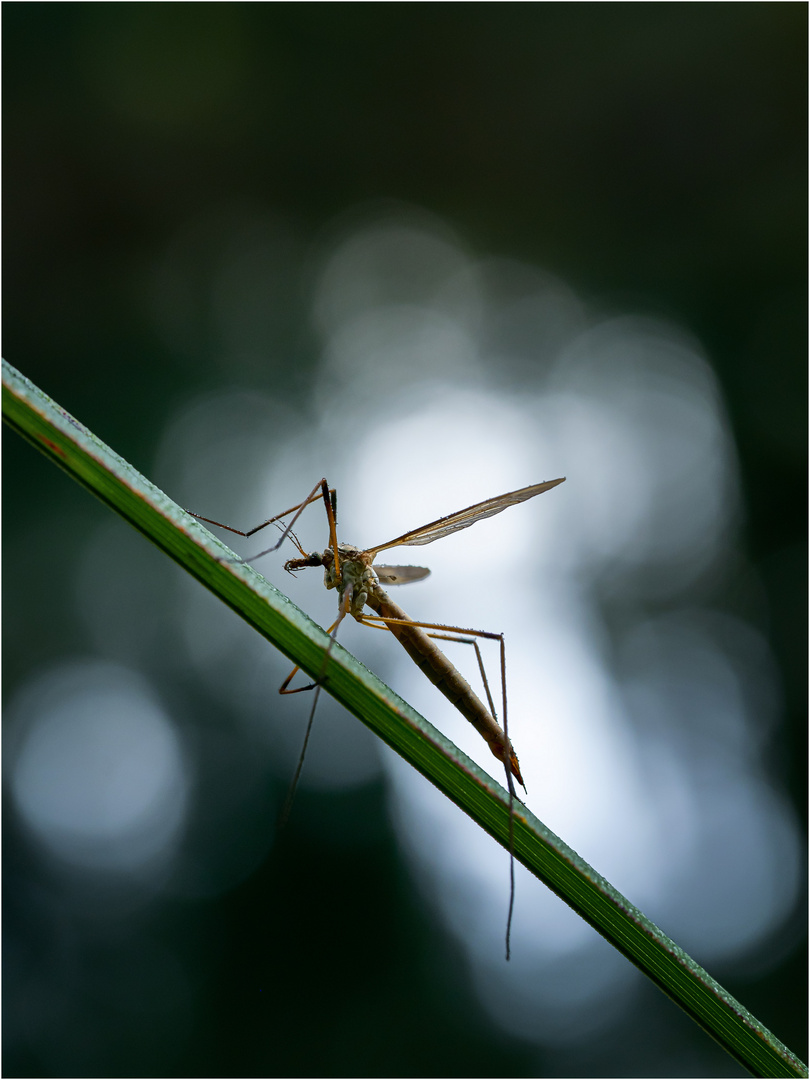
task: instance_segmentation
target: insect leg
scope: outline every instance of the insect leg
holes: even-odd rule
[[[470,645],[475,649],[479,670],[492,716],[497,720],[497,712],[495,708],[486,673],[480,648],[475,638],[463,637],[455,635],[432,633],[427,635],[434,639],[445,640]]]
[[[425,629],[445,630],[451,633],[430,633],[426,635],[432,639],[445,640],[471,645],[475,648],[478,665],[491,714],[497,720],[497,713],[491,693],[485,669],[481,652],[476,639],[480,637],[498,641],[503,645],[503,635],[499,633],[467,629],[420,622],[413,620],[384,619],[380,616],[364,614],[362,621],[364,625],[375,628],[387,629],[387,623],[410,625]],[[471,637],[458,635],[475,635]]]
[[[336,503],[336,494],[334,490],[330,491],[326,485],[326,480],[322,479],[313,489],[309,496],[301,503],[273,517],[246,531],[241,530],[190,511],[185,511],[200,521],[220,527],[237,535],[249,537],[260,531],[269,525],[277,523],[289,515],[294,515],[288,524],[284,527],[277,525],[282,530],[282,534],[276,544],[252,557],[239,562],[251,562],[278,549],[286,538],[291,534],[293,526],[305,507],[323,497],[331,510],[334,518]],[[296,540],[296,544],[303,555],[305,554]]]
[[[278,828],[282,829],[289,817],[302,770],[322,685],[322,680],[340,624],[350,609],[352,589],[349,585],[345,591],[338,618],[333,624],[329,631],[330,635],[318,676],[314,683],[299,689],[306,690],[314,688],[315,692],[306,728],[304,741],[295,772],[278,821]],[[279,689],[279,693],[294,693],[295,691],[285,689],[299,668],[295,668]]]
[[[428,630],[447,631],[447,634],[430,634],[429,637],[444,637],[453,640],[465,640],[454,635],[469,635],[475,638],[480,637],[499,641],[501,664],[504,751],[501,759],[504,766],[509,797],[509,819],[510,892],[506,932],[506,960],[510,960],[511,948],[511,928],[514,908],[515,888],[514,849],[514,804],[517,797],[515,792],[512,770],[517,767],[517,761],[509,740],[508,729],[506,675],[506,659],[505,640],[503,634],[422,622],[406,619],[364,615],[361,621],[368,626],[389,626],[393,624],[412,626]],[[481,669],[489,702],[493,717],[495,712],[487,681],[481,664]],[[523,784],[518,768],[517,776]],[[479,665],[481,660],[479,651]]]
[[[308,691],[316,688],[319,684],[318,679],[304,686],[288,689],[290,683],[301,668],[297,664],[285,679],[279,688],[279,694],[293,694]],[[333,633],[344,616],[342,615],[325,632],[330,635],[330,641],[324,656],[324,663],[319,676],[319,680],[323,675],[325,664],[328,659],[334,637]]]
[[[497,712],[495,708],[488,681],[481,652],[477,640],[472,638],[448,634],[430,633],[428,637],[440,640],[445,640],[470,645],[474,647],[476,654],[478,665],[486,695],[488,704],[493,717],[497,719]],[[385,631],[389,628],[383,623],[367,621],[370,617],[364,616],[363,624],[369,627]],[[283,686],[286,686],[292,677],[293,672]],[[499,639],[502,635],[495,635]]]

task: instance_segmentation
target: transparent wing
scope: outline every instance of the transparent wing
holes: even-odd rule
[[[374,565],[372,568],[377,575],[381,584],[388,585],[396,585],[405,584],[421,580],[428,576],[430,572],[429,568],[414,566],[402,566]]]
[[[510,506],[522,502],[550,489],[565,481],[564,477],[524,488],[489,499],[427,524],[380,545],[366,550],[373,554],[398,546],[417,546],[427,544],[467,527],[484,518],[495,515]]]

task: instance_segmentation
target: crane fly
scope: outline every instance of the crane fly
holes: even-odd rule
[[[425,567],[379,565],[374,561],[381,552],[401,546],[420,546],[429,544],[553,488],[564,481],[564,477],[522,488],[484,501],[438,519],[380,544],[363,549],[338,542],[336,523],[336,496],[324,478],[303,502],[245,532],[193,513],[198,519],[247,537],[274,523],[283,532],[276,544],[245,561],[251,562],[279,548],[289,535],[302,557],[287,560],[283,566],[291,574],[310,567],[323,567],[325,588],[337,590],[340,600],[338,617],[328,632],[331,636],[320,675],[313,684],[291,690],[287,689],[298,668],[294,668],[280,688],[281,694],[316,689],[303,749],[282,818],[286,817],[302,767],[326,662],[341,621],[348,614],[362,624],[390,630],[423,672],[483,737],[494,756],[504,765],[510,801],[510,864],[511,886],[505,951],[509,960],[509,944],[514,893],[513,810],[515,794],[513,778],[525,788],[516,754],[508,736],[506,705],[505,650],[503,635],[413,620],[387,594],[382,585],[399,585],[423,579],[431,572]],[[306,506],[322,499],[329,523],[330,545],[322,552],[306,553],[291,529]],[[435,639],[463,641],[475,645],[489,706],[485,705],[435,643]],[[504,727],[498,723],[475,637],[500,641]],[[283,528],[278,522],[292,515],[290,522]],[[452,635],[473,635],[471,639]],[[365,614],[366,605],[374,614]]]

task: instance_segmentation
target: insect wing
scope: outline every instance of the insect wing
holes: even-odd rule
[[[402,566],[374,565],[372,568],[382,585],[400,585],[422,580],[430,574],[430,570],[424,567],[412,566]]]
[[[469,526],[478,521],[496,514],[510,506],[527,500],[563,482],[564,477],[524,488],[489,499],[439,519],[376,547],[366,549],[374,554],[386,549],[398,546],[416,546],[428,544]]]

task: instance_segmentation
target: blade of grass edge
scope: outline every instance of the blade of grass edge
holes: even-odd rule
[[[320,670],[328,637],[323,631],[250,565],[217,561],[233,553],[206,529],[4,360],[3,365],[3,415],[5,422],[161,548],[313,678]],[[516,858],[576,911],[665,992],[754,1076],[808,1076],[807,1067],[670,939],[525,808],[519,804],[514,832]],[[324,688],[433,783],[504,847],[509,845],[508,793],[342,647],[336,644],[323,679]]]

